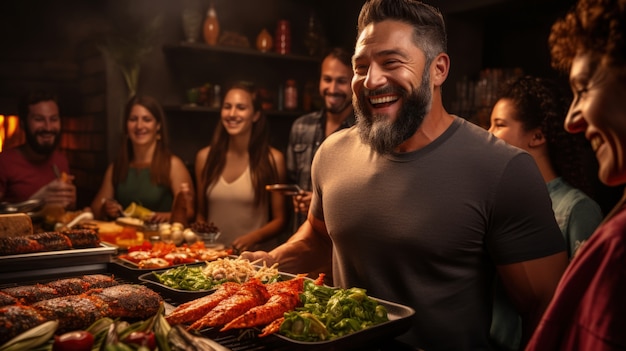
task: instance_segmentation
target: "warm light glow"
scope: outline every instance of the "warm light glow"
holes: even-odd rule
[[[14,140],[13,143],[10,142],[13,137],[17,137],[19,132],[19,120],[17,116],[13,115],[6,116],[4,115],[0,115],[0,151],[1,153],[5,146],[8,147],[12,144],[17,145],[15,144],[19,144],[19,140]]]

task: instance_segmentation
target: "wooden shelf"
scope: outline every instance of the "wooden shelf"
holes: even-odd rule
[[[164,106],[165,111],[170,112],[178,113],[201,114],[213,114],[218,115],[220,110],[219,108],[215,108],[211,107],[194,105],[190,104],[185,104],[183,105],[174,105]],[[298,117],[309,112],[299,110],[268,110],[263,112],[269,117]]]
[[[285,55],[274,52],[262,52],[252,48],[228,46],[211,46],[201,43],[191,43],[184,42],[177,44],[167,44],[163,46],[163,52],[173,54],[179,53],[184,55],[191,54],[227,55],[248,56],[258,59],[262,59],[275,60],[289,62],[299,62],[304,63],[319,64],[322,58],[293,54],[289,54]]]

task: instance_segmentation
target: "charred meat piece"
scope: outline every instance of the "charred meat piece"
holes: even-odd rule
[[[45,322],[46,318],[44,317],[31,306],[15,305],[0,307],[0,346],[14,337],[25,331]]]
[[[57,296],[61,296],[78,295],[83,293],[87,291],[91,288],[89,283],[81,279],[77,278],[68,278],[66,279],[62,279],[51,282],[45,285],[56,290],[58,294]]]
[[[45,251],[49,251],[66,250],[72,248],[72,243],[70,239],[65,235],[61,233],[57,232],[43,232],[45,233],[34,234],[30,237],[36,241],[44,247]]]
[[[138,319],[145,318],[152,316],[158,311],[159,307],[162,302],[162,298],[157,293],[142,285],[130,284],[122,284],[100,290],[94,290],[87,293],[93,296],[102,299],[109,307],[109,312],[107,316],[111,318],[134,318]]]
[[[63,234],[67,236],[69,239],[73,248],[92,248],[100,246],[100,239],[96,231],[89,229],[76,229],[74,230],[69,230],[63,231]]]
[[[0,307],[9,305],[16,304],[17,303],[17,299],[10,295],[2,291],[0,291]]]
[[[39,252],[44,251],[44,247],[36,241],[32,239],[27,236],[18,236],[14,237],[6,237],[0,238],[0,255],[13,255],[27,253]]]
[[[13,287],[5,288],[1,290],[3,292],[17,299],[19,303],[25,304],[29,305],[35,302],[57,297],[59,296],[58,292],[53,288],[49,286],[41,284],[36,284],[34,285],[28,285]]]
[[[49,251],[65,250],[72,248],[72,244],[70,240],[67,236],[57,232],[45,232],[26,236],[6,237],[0,238],[0,255],[11,255]]]
[[[81,278],[84,281],[89,285],[89,289],[100,288],[105,288],[117,285],[119,283],[111,276],[100,274],[94,274],[90,275],[86,275]]]
[[[42,301],[33,304],[32,307],[36,309],[42,316],[48,320],[58,320],[59,322],[57,333],[67,332],[68,331],[85,329],[99,319],[108,315],[109,309],[108,305],[98,298],[81,295],[74,295],[55,298]]]

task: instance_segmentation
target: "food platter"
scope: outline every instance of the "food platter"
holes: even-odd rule
[[[173,301],[181,302],[185,302],[213,293],[217,288],[197,290],[186,290],[174,288],[165,284],[161,283],[155,274],[162,274],[175,267],[169,267],[168,269],[156,270],[139,275],[138,280],[143,283],[147,284],[155,290],[162,294],[165,298],[169,298]],[[295,275],[287,273],[279,272],[279,280],[289,280],[295,278]],[[187,264],[188,267],[202,267],[207,265],[207,262],[201,262],[194,264]],[[228,259],[236,259],[236,256],[229,256]],[[262,267],[256,266],[259,270]],[[181,264],[176,267],[182,266]]]
[[[142,274],[138,278],[139,282],[147,283],[149,287],[158,292],[164,297],[180,303],[190,301],[214,292],[216,288],[208,290],[200,290],[192,291],[173,288],[161,283],[158,279],[155,274],[162,274],[168,270],[167,269],[154,271]],[[195,266],[204,265],[203,261],[202,263],[190,264],[187,266]]]
[[[387,309],[388,321],[339,337],[330,340],[314,342],[308,342],[296,340],[277,333],[263,338],[256,336],[262,331],[257,327],[241,330],[236,333],[232,330],[222,332],[217,328],[210,328],[200,331],[203,335],[230,347],[231,339],[238,339],[247,333],[252,334],[246,337],[246,346],[255,345],[255,349],[300,350],[339,350],[356,349],[373,346],[375,342],[390,342],[396,337],[404,333],[410,329],[415,311],[410,307],[378,298],[370,297]],[[214,290],[209,290],[194,292],[175,289],[159,283],[157,278],[152,274],[145,274],[140,279],[144,282],[149,283],[150,288],[162,294],[165,299],[180,304],[213,293]],[[282,280],[287,280],[295,278],[294,274],[280,272]],[[170,307],[168,313],[172,311],[174,307]]]
[[[365,329],[340,337],[326,341],[312,342],[298,341],[279,334],[273,334],[273,337],[280,339],[284,343],[291,345],[289,349],[306,350],[345,350],[372,346],[372,342],[383,340],[390,340],[408,331],[412,324],[411,320],[415,313],[413,309],[407,306],[372,297],[376,301],[387,309],[389,321],[369,327]]]

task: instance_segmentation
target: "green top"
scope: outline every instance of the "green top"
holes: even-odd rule
[[[150,168],[144,168],[138,169],[136,168],[130,168],[125,181],[118,184],[115,193],[115,197],[120,204],[125,208],[133,201],[155,212],[170,212],[173,201],[173,194],[169,187],[152,183],[150,179]]]

